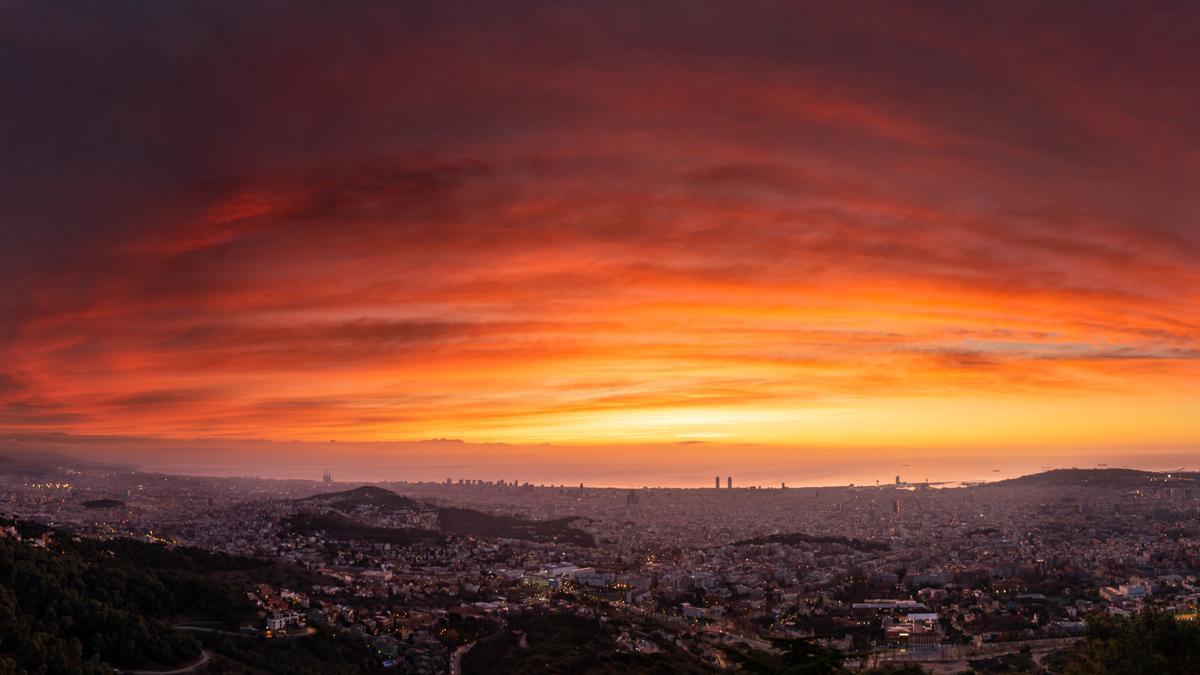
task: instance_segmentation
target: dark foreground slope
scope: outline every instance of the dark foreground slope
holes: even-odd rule
[[[156,547],[131,541],[115,545],[80,539],[35,525],[0,521],[0,528],[12,528],[0,540],[0,664],[0,672],[36,671],[45,667],[46,672],[109,672],[112,667],[137,668],[171,666],[189,662],[200,656],[200,648],[194,639],[171,628],[170,619],[183,614],[233,621],[254,608],[234,588],[195,569],[196,562],[181,553],[173,568],[152,566],[140,561],[142,551]]]
[[[374,673],[381,670],[364,645],[324,630],[306,639],[267,641],[214,632],[187,634],[172,627],[180,620],[216,622],[209,625],[231,629],[255,618],[256,607],[246,599],[246,590],[259,583],[298,587],[323,580],[320,576],[285,564],[127,540],[98,541],[80,538],[36,524],[0,520],[0,673],[112,673],[116,669],[168,670],[194,663],[201,655],[200,639],[209,652],[208,672],[297,674],[301,675]]]
[[[1149,610],[1127,617],[1096,615],[1089,618],[1085,639],[1069,654],[1065,671],[1066,675],[1193,675],[1200,672],[1200,623],[1193,620],[1180,620],[1167,613],[1154,610]]]

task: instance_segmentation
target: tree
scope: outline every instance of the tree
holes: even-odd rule
[[[1200,625],[1192,621],[1181,621],[1161,610],[1148,609],[1128,618],[1097,615],[1089,618],[1085,639],[1073,652],[1065,675],[1189,675],[1200,672]]]
[[[847,673],[847,669],[843,666],[844,656],[838,649],[822,645],[814,641],[805,639],[773,639],[773,644],[783,652],[781,673],[789,675],[821,675]]]

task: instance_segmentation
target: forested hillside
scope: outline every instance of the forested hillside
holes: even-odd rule
[[[0,673],[23,669],[33,672],[110,672],[112,667],[130,668],[177,665],[197,658],[201,650],[194,639],[171,628],[171,619],[182,616],[199,616],[234,621],[254,608],[235,588],[204,573],[202,567],[232,563],[235,559],[220,560],[202,553],[128,541],[109,543],[76,538],[32,524],[0,521],[5,536],[0,537],[0,664]]]

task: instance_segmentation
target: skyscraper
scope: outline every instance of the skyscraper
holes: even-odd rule
[[[732,477],[730,476],[731,477],[727,477],[727,488],[730,489],[732,488]]]
[[[720,487],[720,477],[716,475],[715,480],[715,489],[719,489]]]

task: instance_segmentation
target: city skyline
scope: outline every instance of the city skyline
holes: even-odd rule
[[[517,481],[537,485],[574,485],[582,482],[593,488],[711,488],[714,472],[722,485],[732,476],[737,487],[775,488],[780,481],[797,488],[890,484],[898,473],[910,484],[931,484],[936,487],[998,481],[1058,469],[1085,468],[1120,468],[1153,471],[1198,471],[1194,453],[1159,448],[1133,453],[1085,451],[1051,458],[1038,450],[984,455],[949,451],[936,455],[905,449],[867,457],[830,459],[837,449],[807,449],[801,453],[788,448],[741,447],[687,443],[664,446],[605,448],[602,454],[593,446],[562,446],[474,445],[458,441],[438,440],[415,443],[371,443],[172,440],[131,439],[78,439],[39,437],[0,440],[0,459],[97,462],[96,466],[185,476],[226,477],[252,476],[265,479],[320,480],[328,469],[338,482],[359,483],[398,482],[439,483],[446,479]]]

